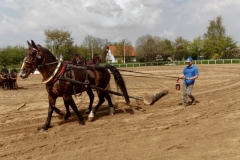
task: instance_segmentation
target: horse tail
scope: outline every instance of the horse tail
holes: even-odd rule
[[[105,67],[103,68],[109,69],[114,76],[115,81],[117,85],[120,89],[125,99],[126,103],[130,103],[129,97],[125,84],[125,82],[122,76],[118,70],[117,69],[117,68],[109,64],[107,64],[103,66]]]

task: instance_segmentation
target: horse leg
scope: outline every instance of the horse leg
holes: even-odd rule
[[[12,89],[11,80],[8,81],[9,85],[9,88]]]
[[[111,96],[107,93],[106,92],[104,96],[107,100],[108,102],[110,109],[109,107],[110,110],[109,115],[114,115],[115,109],[112,103]]]
[[[55,113],[59,114],[60,115],[64,115],[61,111],[61,110],[54,106],[53,111],[54,109]]]
[[[65,114],[64,120],[68,120],[68,119],[71,115],[68,102],[63,99],[66,110],[66,116]]]
[[[80,112],[79,112],[75,103],[72,97],[73,96],[64,95],[63,99],[64,97],[64,99],[67,103],[68,104],[69,104],[78,117],[79,121],[79,124],[84,125],[85,125],[83,117]]]
[[[17,81],[15,81],[14,84],[16,89],[18,89]]]
[[[10,80],[9,83],[10,89],[14,89],[14,84],[13,80]]]
[[[98,103],[93,110],[94,115],[95,114],[99,107],[105,102],[104,95],[105,93],[101,91],[97,91],[99,99],[99,102]]]
[[[52,115],[53,111],[56,110],[55,106],[56,98],[54,98],[49,95],[48,96],[49,100],[49,104],[48,113],[47,119],[45,123],[42,128],[42,130],[47,130],[50,126]]]
[[[16,81],[14,80],[12,80],[12,89],[16,89],[15,84]]]
[[[3,90],[5,90],[7,85],[6,82],[7,81],[4,81],[3,86]]]
[[[90,113],[92,109],[92,105],[94,100],[94,96],[93,92],[91,88],[90,87],[87,91],[86,89],[87,94],[89,95],[90,101],[88,108],[85,112],[85,114],[90,114]]]
[[[7,89],[12,89],[10,87],[9,78],[7,81]]]

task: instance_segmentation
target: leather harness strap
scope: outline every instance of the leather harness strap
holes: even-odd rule
[[[52,80],[47,83],[48,84],[50,84],[55,82],[60,78],[58,77],[62,76],[65,71],[67,64],[62,64],[61,68],[59,69],[57,73]]]
[[[51,84],[57,81],[58,79],[59,81],[59,77],[63,76],[66,77],[67,72],[65,72],[66,70],[70,71],[70,78],[74,80],[75,81],[76,81],[75,76],[75,74],[73,68],[77,68],[79,67],[74,67],[74,66],[70,64],[70,65],[66,63],[62,63],[62,64],[58,70],[56,74],[52,79],[52,80],[46,83],[47,84]],[[89,87],[88,73],[88,69],[84,66],[82,66],[84,70],[86,77],[85,75],[84,87],[87,88]],[[73,91],[76,98],[76,91],[75,86],[76,85],[72,84],[73,86]]]
[[[86,76],[84,84],[86,85],[84,85],[86,89],[89,85],[88,74],[87,68],[84,66],[83,66]]]

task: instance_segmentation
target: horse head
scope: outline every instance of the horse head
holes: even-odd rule
[[[99,64],[99,60],[100,56],[98,54],[94,54],[93,59],[93,64],[97,64],[98,65]]]
[[[86,65],[87,63],[86,58],[81,58],[80,62],[81,60],[80,64],[81,62],[81,65]]]
[[[12,69],[10,73],[10,78],[12,79],[17,77],[17,69]]]
[[[20,76],[23,78],[27,78],[30,74],[34,72],[37,67],[38,69],[38,66],[42,64],[43,60],[43,58],[41,54],[39,49],[33,40],[30,41],[33,43],[30,43],[27,41],[29,47],[28,48],[26,51],[26,54],[24,59],[23,62],[20,73]]]
[[[9,75],[7,71],[2,70],[0,74],[2,80],[3,79],[8,79]]]
[[[72,60],[72,63],[75,64],[80,64],[81,63],[80,56],[79,54],[75,54]]]
[[[44,77],[51,75],[54,70],[55,70],[57,65],[58,65],[58,68],[61,65],[62,59],[58,60],[56,58],[49,50],[45,48],[40,45],[36,45],[34,41],[32,39],[30,44],[27,40],[29,48],[26,51],[26,55],[23,61],[22,67],[21,68],[20,75],[22,78],[26,78],[37,69]]]

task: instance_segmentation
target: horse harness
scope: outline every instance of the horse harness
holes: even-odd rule
[[[40,65],[36,66],[35,65],[32,67],[40,69],[41,71],[41,67],[45,65],[49,65],[58,63],[57,66],[50,77],[46,80],[42,82],[46,84],[51,84],[57,81],[61,76],[65,76],[66,77],[68,71],[70,71],[70,78],[74,80],[75,80],[75,75],[73,69],[74,68],[78,68],[79,70],[79,67],[78,67],[72,63],[67,62],[63,61],[60,57],[60,60],[53,62]],[[84,81],[82,86],[82,90],[83,92],[83,87],[88,88],[89,86],[88,74],[87,69],[85,66],[82,66],[85,72],[86,78],[85,76],[85,81]],[[41,54],[40,56],[39,51],[34,48],[33,48],[37,53],[35,60],[30,62],[26,61],[24,62],[32,65],[36,62],[36,58],[39,59],[41,58]],[[76,97],[76,92],[74,84],[73,87],[74,94]]]
[[[80,69],[78,66],[71,64],[67,62],[62,61],[60,67],[56,67],[56,74],[52,77],[50,81],[46,82],[46,84],[51,84],[57,81],[62,76],[67,77],[67,74],[70,73],[70,78],[74,80],[76,80],[75,78],[75,74],[73,69],[75,68]],[[86,67],[84,66],[82,66],[86,76],[85,77],[85,81],[83,83],[80,95],[83,91],[84,87],[87,88],[89,87],[88,72]],[[76,85],[72,84],[73,85],[73,89],[75,97],[76,97],[76,91],[75,86]]]

